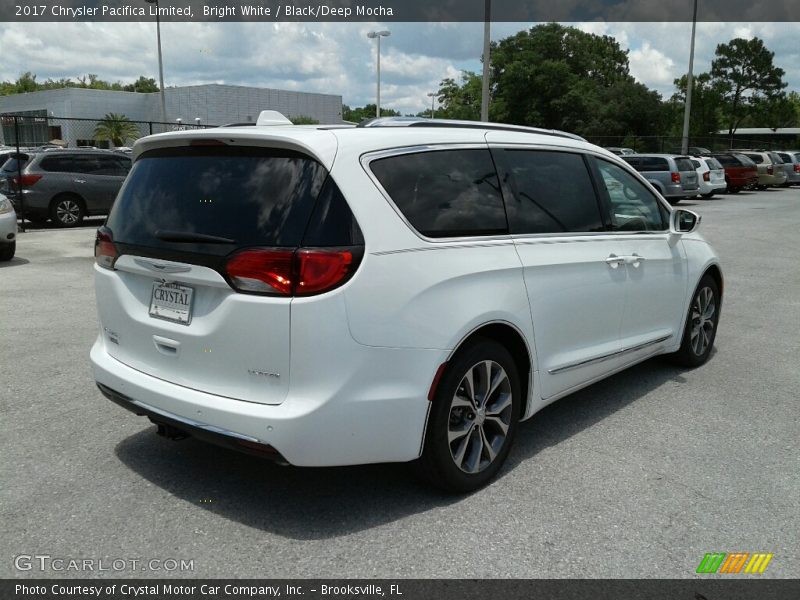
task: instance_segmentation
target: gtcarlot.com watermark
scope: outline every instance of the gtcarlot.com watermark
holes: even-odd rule
[[[88,573],[99,572],[140,572],[145,571],[165,573],[194,571],[194,559],[170,558],[102,558],[85,558],[54,556],[47,554],[21,554],[14,557],[14,568],[18,571],[52,572],[56,573],[67,572],[84,572]]]

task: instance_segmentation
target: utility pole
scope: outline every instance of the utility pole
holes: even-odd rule
[[[695,39],[697,18],[698,0],[694,0],[693,17],[691,38],[690,51],[689,68],[687,78],[687,86],[685,108],[682,137],[681,150],[682,154],[688,154],[690,118],[692,97],[693,79],[693,65],[695,46]]]

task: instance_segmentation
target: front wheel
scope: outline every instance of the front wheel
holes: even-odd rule
[[[673,356],[674,360],[680,365],[693,368],[704,364],[708,359],[714,344],[720,312],[721,299],[719,288],[716,282],[710,275],[705,274],[696,289],[689,307],[680,348]]]
[[[435,485],[450,492],[469,492],[484,486],[498,473],[508,454],[517,428],[522,401],[520,376],[513,358],[505,347],[491,340],[477,340],[459,351],[449,363],[436,391],[427,428],[422,456],[418,461],[423,474]]]
[[[14,241],[9,244],[4,244],[0,245],[0,261],[10,261],[14,257],[16,249],[16,241]]]

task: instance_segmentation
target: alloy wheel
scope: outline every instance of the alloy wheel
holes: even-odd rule
[[[461,471],[471,474],[479,473],[491,465],[501,450],[506,440],[512,417],[513,395],[509,377],[501,365],[491,360],[485,360],[474,365],[466,373],[459,384],[451,402],[448,426],[448,442],[451,456],[455,464]]]
[[[56,219],[61,223],[68,226],[76,224],[80,220],[81,210],[80,205],[75,201],[70,199],[66,199],[58,202],[56,206]]]
[[[713,292],[710,287],[703,287],[697,293],[693,302],[691,316],[692,327],[690,336],[692,351],[698,356],[702,356],[706,351],[711,341],[715,323],[716,304]]]

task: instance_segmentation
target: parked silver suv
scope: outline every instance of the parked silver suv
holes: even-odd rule
[[[0,190],[14,203],[17,213],[34,222],[51,219],[58,227],[70,227],[79,225],[85,216],[108,213],[131,166],[131,158],[122,153],[102,150],[78,149],[53,149],[15,154],[4,163],[0,172]]]
[[[643,175],[671,204],[677,204],[681,199],[696,196],[700,192],[697,173],[689,157],[669,154],[637,154],[635,155],[624,155],[620,157],[627,162]]]

